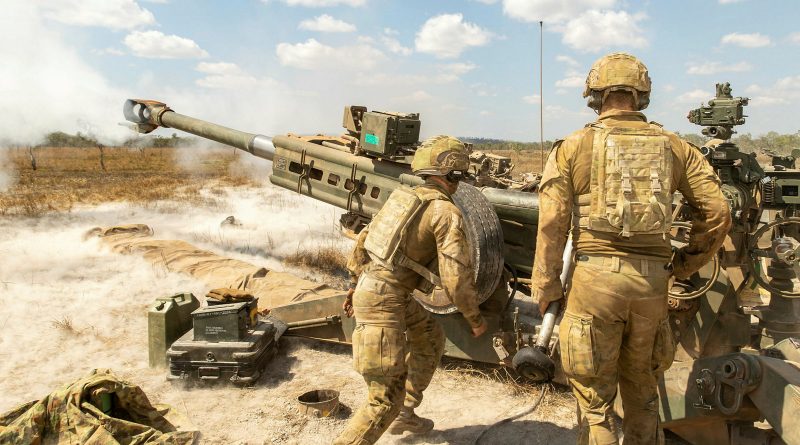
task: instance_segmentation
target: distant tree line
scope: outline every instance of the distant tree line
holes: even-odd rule
[[[509,141],[496,139],[465,137],[460,140],[474,145],[474,149],[485,151],[506,150],[510,150],[518,152],[528,150],[541,150],[541,143],[537,142],[527,142]],[[552,147],[554,141],[546,140],[544,144],[545,149],[549,151]]]
[[[782,134],[773,131],[755,137],[748,133],[736,135],[731,139],[743,152],[752,152],[759,151],[784,155],[790,154],[793,149],[800,149],[800,131],[788,134]],[[134,137],[128,139],[116,146],[138,148],[145,147],[166,148],[182,146],[190,146],[197,143],[197,138],[191,137],[181,137],[174,133],[168,137],[153,135]],[[486,138],[464,137],[463,141],[474,144],[474,149],[487,151],[506,150],[518,152],[528,150],[540,150],[542,145],[538,142],[523,142]],[[95,147],[102,145],[96,138],[79,132],[73,135],[59,131],[48,133],[40,146],[59,147]],[[701,146],[710,139],[702,134],[678,134],[683,138],[696,145]],[[546,140],[543,147],[549,151],[555,141]]]
[[[196,142],[196,138],[186,137],[181,137],[174,133],[169,137],[165,137],[157,135],[153,135],[130,138],[114,146],[136,148],[145,147],[166,148],[191,145]],[[96,147],[103,145],[94,137],[79,132],[73,135],[58,131],[46,134],[43,141],[39,146],[56,147]]]
[[[800,149],[800,131],[788,134],[782,134],[772,131],[755,137],[749,133],[734,135],[731,141],[737,145],[741,151],[750,153],[758,151],[783,155],[788,155],[795,149]],[[465,137],[463,141],[474,144],[474,149],[483,151],[506,150],[520,151],[529,150],[539,150],[541,144],[537,142],[528,142],[506,141],[497,139],[477,138]],[[700,147],[712,138],[698,134],[679,134],[679,136]],[[544,141],[545,149],[549,151],[555,141]]]

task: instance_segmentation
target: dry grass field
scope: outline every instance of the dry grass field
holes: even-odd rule
[[[522,150],[518,151],[512,150],[494,150],[489,153],[510,157],[514,165],[513,176],[516,178],[525,172],[538,173],[542,171],[542,150]],[[546,151],[543,156],[545,161],[548,154]],[[475,149],[480,149],[478,145]]]
[[[250,177],[231,168],[241,155],[222,149],[204,149],[202,156],[193,156],[189,148],[148,148],[140,149],[118,148],[105,148],[102,153],[98,149],[41,147],[32,149],[34,162],[28,148],[5,149],[5,170],[11,170],[15,176],[10,189],[0,195],[0,215],[13,215],[36,216],[49,211],[69,211],[74,205],[121,201],[144,203],[176,197],[186,200],[200,199],[199,190],[212,185],[233,186],[253,184]]]

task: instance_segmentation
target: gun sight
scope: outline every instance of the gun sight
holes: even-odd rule
[[[746,116],[743,113],[743,109],[749,102],[749,98],[739,97],[733,97],[731,94],[732,90],[729,83],[716,83],[716,97],[709,101],[707,105],[690,111],[687,117],[690,122],[702,126],[707,127],[702,130],[703,134],[710,137],[726,140],[730,138],[734,132],[733,127],[739,125],[744,125]]]

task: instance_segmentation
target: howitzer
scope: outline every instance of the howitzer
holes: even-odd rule
[[[270,183],[336,206],[345,210],[340,220],[342,228],[350,232],[358,232],[382,206],[396,186],[421,184],[422,180],[411,173],[409,164],[418,143],[420,124],[417,114],[370,112],[364,107],[354,106],[345,107],[343,123],[346,133],[340,136],[300,136],[291,134],[271,137],[246,133],[176,113],[163,103],[143,100],[128,100],[124,106],[125,118],[136,125],[139,132],[147,133],[159,127],[173,128],[240,149],[273,162]],[[509,275],[513,280],[514,293],[525,290],[525,283],[530,277],[538,216],[538,196],[534,193],[486,187],[480,189],[462,183],[453,198],[464,214],[467,235],[473,255],[479,302],[493,334],[473,340],[468,323],[459,315],[451,315],[456,309],[448,299],[435,292],[428,298],[417,298],[428,309],[437,314],[447,334],[446,354],[453,357],[489,363],[503,363],[511,366],[515,354],[526,345],[533,344],[538,321],[514,305],[505,285]],[[339,303],[315,301],[313,309],[308,303],[273,309],[273,313],[289,323],[340,314]],[[320,328],[299,326],[292,332],[316,338],[349,340],[353,325],[343,316],[343,327],[327,326]],[[525,375],[552,377],[553,363],[547,363],[545,372],[536,369],[541,361],[531,363],[522,356],[517,359],[515,368]],[[552,332],[552,325],[544,331]]]
[[[742,152],[729,139],[734,133],[734,127],[745,123],[744,106],[748,104],[748,98],[732,97],[729,83],[717,84],[717,95],[708,104],[690,112],[688,120],[704,127],[703,134],[715,138],[700,149],[720,179],[722,191],[730,209],[733,223],[725,243],[717,258],[687,282],[677,283],[670,294],[670,322],[678,346],[675,363],[665,374],[660,387],[660,406],[664,427],[695,443],[800,443],[800,424],[794,416],[800,406],[800,295],[794,291],[800,257],[800,219],[795,216],[800,199],[795,198],[800,178],[800,171],[794,168],[794,158],[774,156],[771,169],[766,170],[757,162],[755,154]],[[678,235],[691,226],[691,210],[679,203],[675,211]],[[769,291],[768,304],[762,302],[759,287]],[[754,289],[759,298],[748,300],[746,293]],[[754,427],[761,420],[769,426]]]
[[[723,190],[736,222],[719,257],[685,282],[677,283],[670,293],[670,321],[677,347],[676,362],[659,378],[659,409],[664,427],[694,444],[784,443],[800,445],[800,423],[795,419],[800,403],[800,341],[796,341],[800,319],[799,300],[793,298],[793,280],[799,259],[795,211],[800,174],[787,159],[779,159],[772,172],[764,172],[752,156],[724,143],[704,151],[723,184]],[[342,227],[357,232],[383,204],[391,191],[400,184],[419,184],[408,166],[419,132],[419,115],[369,112],[363,107],[346,107],[344,118],[346,133],[340,136],[263,136],[244,133],[175,113],[162,103],[132,100],[125,103],[125,116],[145,133],[164,125],[245,150],[274,162],[271,183],[343,208]],[[490,334],[474,340],[466,323],[446,301],[433,301],[429,306],[443,326],[448,337],[447,356],[509,366],[539,382],[559,375],[559,362],[547,338],[556,319],[550,313],[548,327],[515,295],[529,280],[534,253],[538,205],[537,194],[492,187],[475,188],[462,183],[454,199],[464,213],[475,261],[482,312],[490,324]],[[290,324],[295,334],[324,340],[349,342],[354,322],[341,315],[341,298],[297,303],[275,308],[272,313]],[[722,135],[744,121],[741,108],[747,100],[733,100],[729,89],[718,90],[718,100],[698,112],[698,123],[715,128],[713,135]],[[774,292],[768,306],[745,305],[740,301],[752,278]],[[675,243],[691,229],[692,209],[678,202],[676,209]],[[775,220],[764,222],[765,209],[777,211]],[[504,280],[513,275],[511,296]],[[765,278],[762,257],[770,261]],[[759,241],[768,232],[774,240]]]

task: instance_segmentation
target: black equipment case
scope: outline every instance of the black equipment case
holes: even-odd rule
[[[219,381],[228,380],[234,383],[245,385],[255,382],[261,375],[267,364],[277,352],[277,339],[280,335],[272,321],[260,321],[250,328],[246,329],[239,341],[217,341],[195,340],[195,333],[192,329],[174,342],[167,352],[169,360],[169,379],[195,379],[209,381]]]

